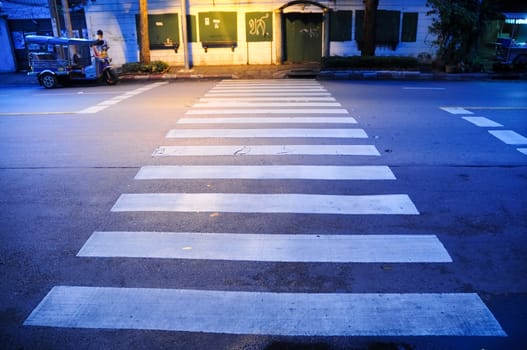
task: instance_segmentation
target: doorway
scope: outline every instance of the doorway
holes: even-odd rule
[[[323,22],[323,17],[322,13],[299,13],[293,12],[284,14],[285,30],[285,61],[292,63],[320,62],[322,56]]]

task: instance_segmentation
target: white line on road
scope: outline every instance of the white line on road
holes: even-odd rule
[[[396,178],[388,166],[309,166],[293,165],[289,166],[271,165],[262,166],[252,165],[208,165],[204,166],[192,165],[162,165],[158,166],[143,166],[134,178],[140,180],[165,179],[284,179],[329,180],[395,180]]]
[[[107,108],[108,108],[108,105],[105,105],[103,100],[103,102],[95,106],[89,107],[79,111],[76,113],[83,114],[94,114]]]
[[[248,108],[255,107],[317,107],[341,107],[341,104],[337,102],[271,102],[262,102],[240,101],[228,101],[198,103],[194,104],[192,108],[216,108],[220,107],[224,108],[235,107],[244,107]]]
[[[122,94],[111,99],[105,100],[94,106],[83,109],[77,112],[79,114],[93,114],[101,111],[117,103],[134,95],[145,92],[152,89],[162,85],[169,84],[166,82],[156,82],[134,90]]]
[[[336,101],[334,97],[318,96],[302,96],[296,95],[288,97],[280,97],[276,96],[260,97],[256,96],[252,97],[239,97],[234,95],[232,96],[211,98],[213,97],[204,97],[199,99],[200,102],[211,102],[234,101],[307,101],[326,101],[330,102],[332,101]]]
[[[294,92],[284,92],[282,91],[276,92],[244,92],[222,93],[214,93],[208,92],[203,96],[216,98],[219,97],[274,97],[272,96],[281,97],[285,97],[289,96],[294,97],[299,97],[322,96],[331,96],[330,92],[306,92],[302,93]]]
[[[307,83],[299,84],[301,83],[291,84],[276,84],[270,83],[268,84],[218,84],[211,90],[232,89],[250,89],[254,90],[269,89],[316,89],[325,90],[324,87],[319,84],[315,83]]]
[[[243,124],[252,123],[250,124],[259,123],[263,124],[272,123],[310,123],[333,124],[356,124],[357,122],[354,118],[347,116],[343,117],[224,117],[208,117],[186,118],[182,118],[177,121],[177,124],[214,124],[237,123]]]
[[[514,145],[523,145],[527,144],[527,138],[522,135],[511,130],[489,130],[488,132],[503,142],[507,144]]]
[[[26,326],[115,329],[139,329],[194,332],[296,336],[507,336],[504,331],[477,294],[471,293],[420,294],[416,293],[398,294],[288,293],[133,288],[54,286],[24,322]]]
[[[76,256],[89,257],[119,257],[142,258],[189,259],[244,261],[303,262],[364,263],[448,263],[453,261],[436,235],[319,235],[255,234],[168,232],[94,232]]]
[[[366,132],[362,129],[289,129],[285,128],[283,129],[174,129],[170,130],[166,136],[168,138],[368,138]]]
[[[295,92],[299,93],[310,92],[326,92],[327,90],[321,87],[304,87],[306,88],[298,87],[239,87],[220,87],[218,88],[214,88],[209,91],[209,93],[214,93],[237,92],[246,92],[250,91],[259,93],[262,92],[282,92],[280,91],[289,92]]]
[[[153,156],[276,156],[299,155],[349,156],[381,156],[375,145],[221,145],[203,146],[197,145],[195,146],[161,146],[154,151]]]
[[[403,90],[446,90],[446,88],[438,87],[403,87]]]
[[[459,115],[470,115],[474,113],[467,110],[462,107],[441,107],[439,108],[449,113]]]
[[[462,117],[462,119],[464,119],[473,124],[479,127],[503,127],[503,125],[487,118],[483,117]]]
[[[278,108],[274,109],[260,108],[241,108],[239,109],[196,109],[187,111],[185,114],[190,115],[207,114],[205,115],[220,114],[287,114],[348,114],[348,111],[345,109],[333,108],[308,108],[304,109],[300,108]]]
[[[526,155],[527,155],[527,148],[517,148],[518,151]]]
[[[113,212],[212,212],[241,213],[292,213],[315,214],[348,214],[369,215],[373,214],[404,215],[419,215],[418,211],[408,195],[402,194],[374,195],[321,195],[299,194],[255,194],[233,193],[144,193],[142,194],[122,194],[112,208]]]
[[[278,79],[276,80],[256,80],[252,81],[248,80],[224,80],[218,83],[216,86],[238,86],[242,85],[257,86],[265,85],[280,86],[287,86],[291,85],[296,86],[322,86],[319,82],[315,80],[290,80],[292,79],[282,80]]]

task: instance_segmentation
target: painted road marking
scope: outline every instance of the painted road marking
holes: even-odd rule
[[[177,121],[177,124],[222,124],[231,123],[250,124],[259,123],[263,124],[276,123],[316,123],[331,124],[335,123],[340,124],[356,124],[357,122],[354,118],[347,116],[345,117],[224,117],[226,118],[218,117],[214,117],[182,118]]]
[[[511,130],[489,130],[488,132],[503,142],[507,144],[514,145],[523,145],[527,144],[527,138]]]
[[[527,148],[518,148],[517,150],[522,153],[526,155],[527,155]]]
[[[527,106],[467,106],[469,107],[464,107],[465,109],[478,110],[523,110],[527,109]]]
[[[112,212],[135,212],[139,211],[150,212],[211,212],[246,213],[292,213],[315,214],[346,214],[369,215],[373,214],[404,215],[419,215],[418,211],[408,195],[402,194],[374,195],[323,195],[301,194],[255,194],[233,193],[145,193],[141,194],[122,194],[112,208]]]
[[[219,102],[231,100],[238,101],[307,101],[328,101],[328,102],[332,101],[336,101],[334,97],[318,96],[300,96],[297,95],[289,97],[280,97],[276,96],[272,97],[240,97],[234,96],[230,97],[222,97],[210,98],[204,97],[199,99],[199,101],[204,102]]]
[[[299,94],[318,92],[324,92],[327,90],[320,88],[307,88],[303,89],[293,88],[286,88],[282,89],[274,88],[264,89],[260,88],[258,89],[236,88],[226,88],[224,89],[213,89],[209,91],[209,94],[218,93],[229,93],[248,92],[252,91],[259,94],[262,93],[280,93],[281,91],[286,92],[293,92]]]
[[[305,262],[364,263],[449,263],[453,261],[436,235],[318,235],[254,234],[163,232],[94,232],[76,256],[89,257],[119,257],[142,258],[193,259],[242,261]]]
[[[195,166],[180,165],[168,166],[143,166],[134,178],[140,180],[163,179],[295,179],[328,180],[395,180],[396,178],[388,166],[287,166],[271,165],[267,166],[245,165],[241,166],[235,165],[231,166],[227,165]]]
[[[375,145],[222,145],[202,146],[198,145],[196,146],[161,146],[154,151],[153,156],[270,156],[305,155],[346,156],[381,156]]]
[[[297,108],[282,108],[278,109],[254,108],[241,108],[239,109],[193,109],[189,110],[184,114],[190,115],[207,114],[205,115],[220,114],[287,114],[348,114],[348,111],[345,109],[333,108],[334,109],[326,108],[313,108],[309,109]]]
[[[82,114],[94,114],[108,108],[108,105],[104,105],[103,103],[98,104],[98,105],[86,108],[77,112],[77,113]]]
[[[503,127],[503,125],[487,118],[483,117],[462,117],[462,119],[464,119],[473,124],[479,127]]]
[[[446,90],[446,88],[438,87],[404,87],[401,89],[406,90]]]
[[[72,111],[66,112],[68,111],[60,112],[44,112],[46,111],[40,112],[32,112],[28,111],[30,112],[0,112],[0,117],[21,116],[25,116],[46,115],[62,115],[73,114],[77,114],[77,112],[76,111]]]
[[[101,102],[94,106],[83,109],[75,113],[82,114],[92,114],[97,113],[132,96],[142,93],[162,85],[168,84],[168,82],[156,82],[134,90],[129,92],[124,93],[111,99],[106,100]]]
[[[459,115],[459,114],[463,115],[464,114],[469,115],[474,113],[467,110],[462,107],[441,107],[439,108],[449,113]]]
[[[138,288],[54,286],[24,322],[26,326],[111,329],[139,329],[211,333],[304,336],[506,336],[506,334],[478,295],[473,293],[387,294],[367,293],[363,294],[327,293],[286,293]]]
[[[325,90],[325,88],[319,84],[314,83],[306,84],[299,84],[301,83],[293,84],[271,84],[273,83],[267,84],[243,84],[240,83],[236,84],[218,84],[210,90],[215,91],[215,90],[234,89],[247,89],[251,90],[274,89],[310,89]]]
[[[197,103],[193,105],[193,108],[199,108],[238,107],[300,107],[341,107],[341,104],[337,102],[262,102],[240,101],[222,101],[220,102],[215,102]]]
[[[223,85],[227,86],[232,85],[251,85],[255,86],[264,85],[305,85],[312,86],[310,85],[320,86],[319,82],[315,80],[303,79],[289,79],[285,80],[281,79],[256,80],[241,80],[235,79],[237,80],[224,80],[220,81],[217,85]]]
[[[168,138],[252,138],[369,138],[363,129],[171,129],[166,136]]]
[[[278,85],[256,86],[250,85],[246,84],[246,85],[217,86],[212,88],[209,92],[221,92],[228,91],[232,92],[237,91],[243,91],[270,92],[283,90],[287,91],[300,92],[310,92],[327,91],[325,88],[319,85],[302,86],[298,85]]]
[[[330,92],[306,92],[302,93],[286,92],[282,91],[276,92],[273,89],[273,92],[246,92],[224,93],[220,93],[208,92],[203,96],[216,98],[219,97],[274,97],[272,96],[280,97],[291,96],[298,97],[325,96],[331,96]]]

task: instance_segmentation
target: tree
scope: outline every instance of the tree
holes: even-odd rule
[[[431,8],[426,15],[433,15],[433,20],[428,32],[436,36],[434,43],[438,47],[437,57],[446,64],[454,64],[469,63],[475,57],[476,53],[478,39],[486,20],[496,15],[495,7],[499,0],[427,0],[427,6]]]
[[[376,47],[376,25],[377,9],[379,4],[379,0],[363,0],[365,7],[363,27],[363,35],[364,41],[361,47],[361,56],[374,56]]]
[[[139,27],[140,31],[140,62],[146,64],[150,64],[150,51],[149,42],[148,19],[148,11],[147,0],[139,0],[140,8],[140,23]]]

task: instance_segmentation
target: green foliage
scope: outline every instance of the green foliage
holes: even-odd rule
[[[161,61],[153,61],[149,64],[146,64],[138,62],[134,62],[126,63],[121,67],[122,73],[164,73],[169,69],[169,65],[165,62]]]
[[[433,21],[429,28],[429,32],[437,37],[434,43],[438,49],[437,56],[441,60],[446,64],[459,64],[462,62],[469,62],[475,54],[478,38],[482,30],[486,19],[490,18],[495,15],[496,0],[427,0],[427,6],[431,9],[426,14],[433,17]]]
[[[349,56],[345,57],[341,56],[322,57],[322,65],[324,68],[347,69],[399,69],[414,70],[418,68],[418,61],[415,57],[397,56]]]

